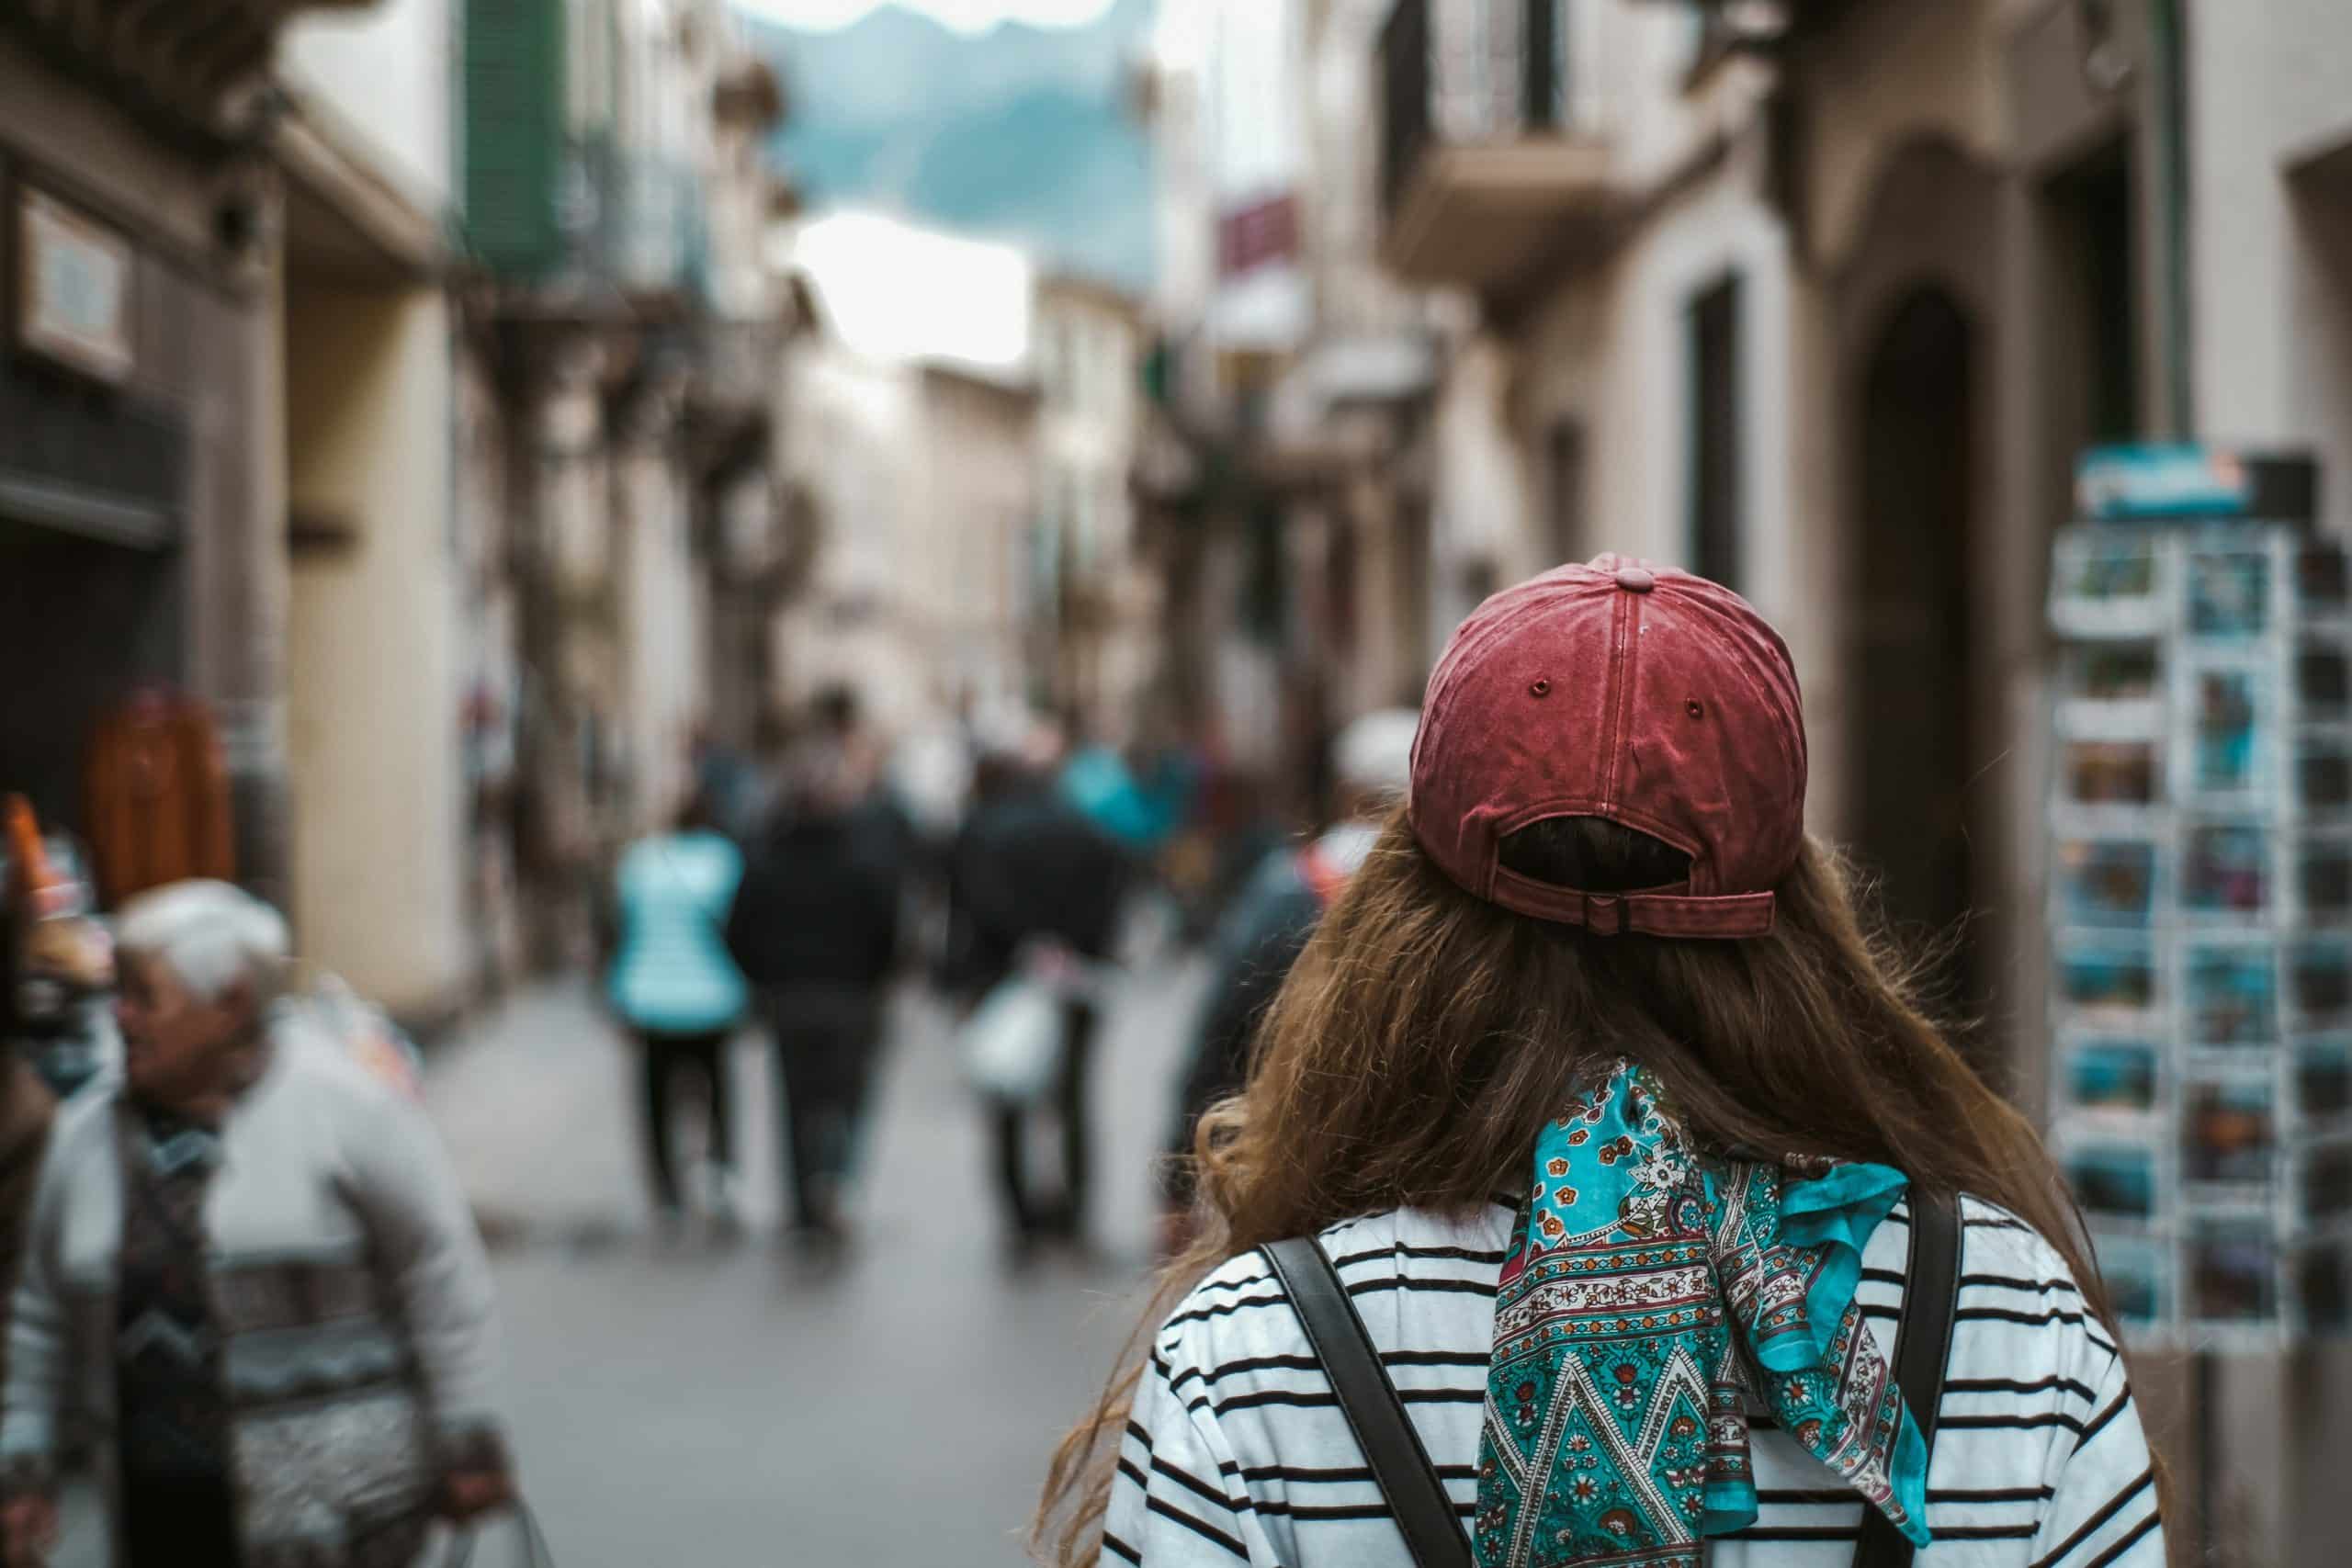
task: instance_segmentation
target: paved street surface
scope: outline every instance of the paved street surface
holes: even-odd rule
[[[634,1057],[577,987],[526,994],[435,1055],[427,1098],[492,1238],[505,1316],[524,1479],[561,1568],[1012,1565],[1049,1448],[1100,1383],[1136,1311],[1151,1210],[1145,1161],[1162,1130],[1175,1050],[1196,1003],[1197,964],[1141,969],[1121,989],[1096,1077],[1101,1167],[1095,1261],[1055,1258],[1022,1273],[1006,1267],[978,1116],[960,1082],[943,1013],[925,995],[904,996],[897,1008],[853,1250],[830,1268],[793,1255],[775,1242],[776,1145],[771,1068],[763,1044],[748,1036],[736,1044],[738,1138],[748,1134],[745,1238],[732,1245],[698,1234],[665,1241],[650,1226],[632,1117]],[[503,1541],[478,1555],[483,1568],[508,1561]]]

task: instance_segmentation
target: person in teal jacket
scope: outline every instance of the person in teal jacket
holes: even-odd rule
[[[724,932],[744,871],[735,844],[717,829],[710,804],[698,795],[680,814],[672,829],[632,843],[621,857],[616,885],[620,939],[606,987],[610,1005],[643,1043],[641,1111],[656,1203],[666,1220],[684,1213],[673,1131],[673,1092],[681,1077],[700,1079],[709,1117],[707,1147],[716,1169],[716,1201],[723,1214],[731,1199],[731,1134],[727,1044],[748,1003],[748,987],[724,942]]]

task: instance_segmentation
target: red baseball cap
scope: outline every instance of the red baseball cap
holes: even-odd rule
[[[1607,554],[1588,564],[1564,566],[1489,597],[1457,629],[1431,676],[1413,750],[1408,814],[1419,844],[1451,879],[1475,896],[1531,917],[1578,925],[1603,935],[1628,931],[1679,939],[1760,936],[1772,928],[1775,885],[1794,867],[1803,848],[1807,757],[1798,682],[1784,642],[1737,593],[1690,573]],[[1659,839],[1690,857],[1688,882],[1654,890],[1591,894],[1529,879],[1500,865],[1498,849],[1507,835],[1543,819],[1594,816]]]

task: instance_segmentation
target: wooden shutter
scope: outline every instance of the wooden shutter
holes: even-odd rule
[[[559,200],[565,106],[565,0],[466,0],[463,78],[465,144],[463,190],[468,243],[472,254],[502,276],[530,278],[554,269],[563,254]]]

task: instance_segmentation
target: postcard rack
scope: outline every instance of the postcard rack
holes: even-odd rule
[[[2352,1217],[2352,605],[2345,552],[2294,520],[2184,518],[2075,523],[2055,541],[2050,611],[2055,647],[2048,857],[2052,1143],[2085,1213],[2120,1313],[2135,1337],[2209,1348],[2268,1344],[2346,1330]]]

